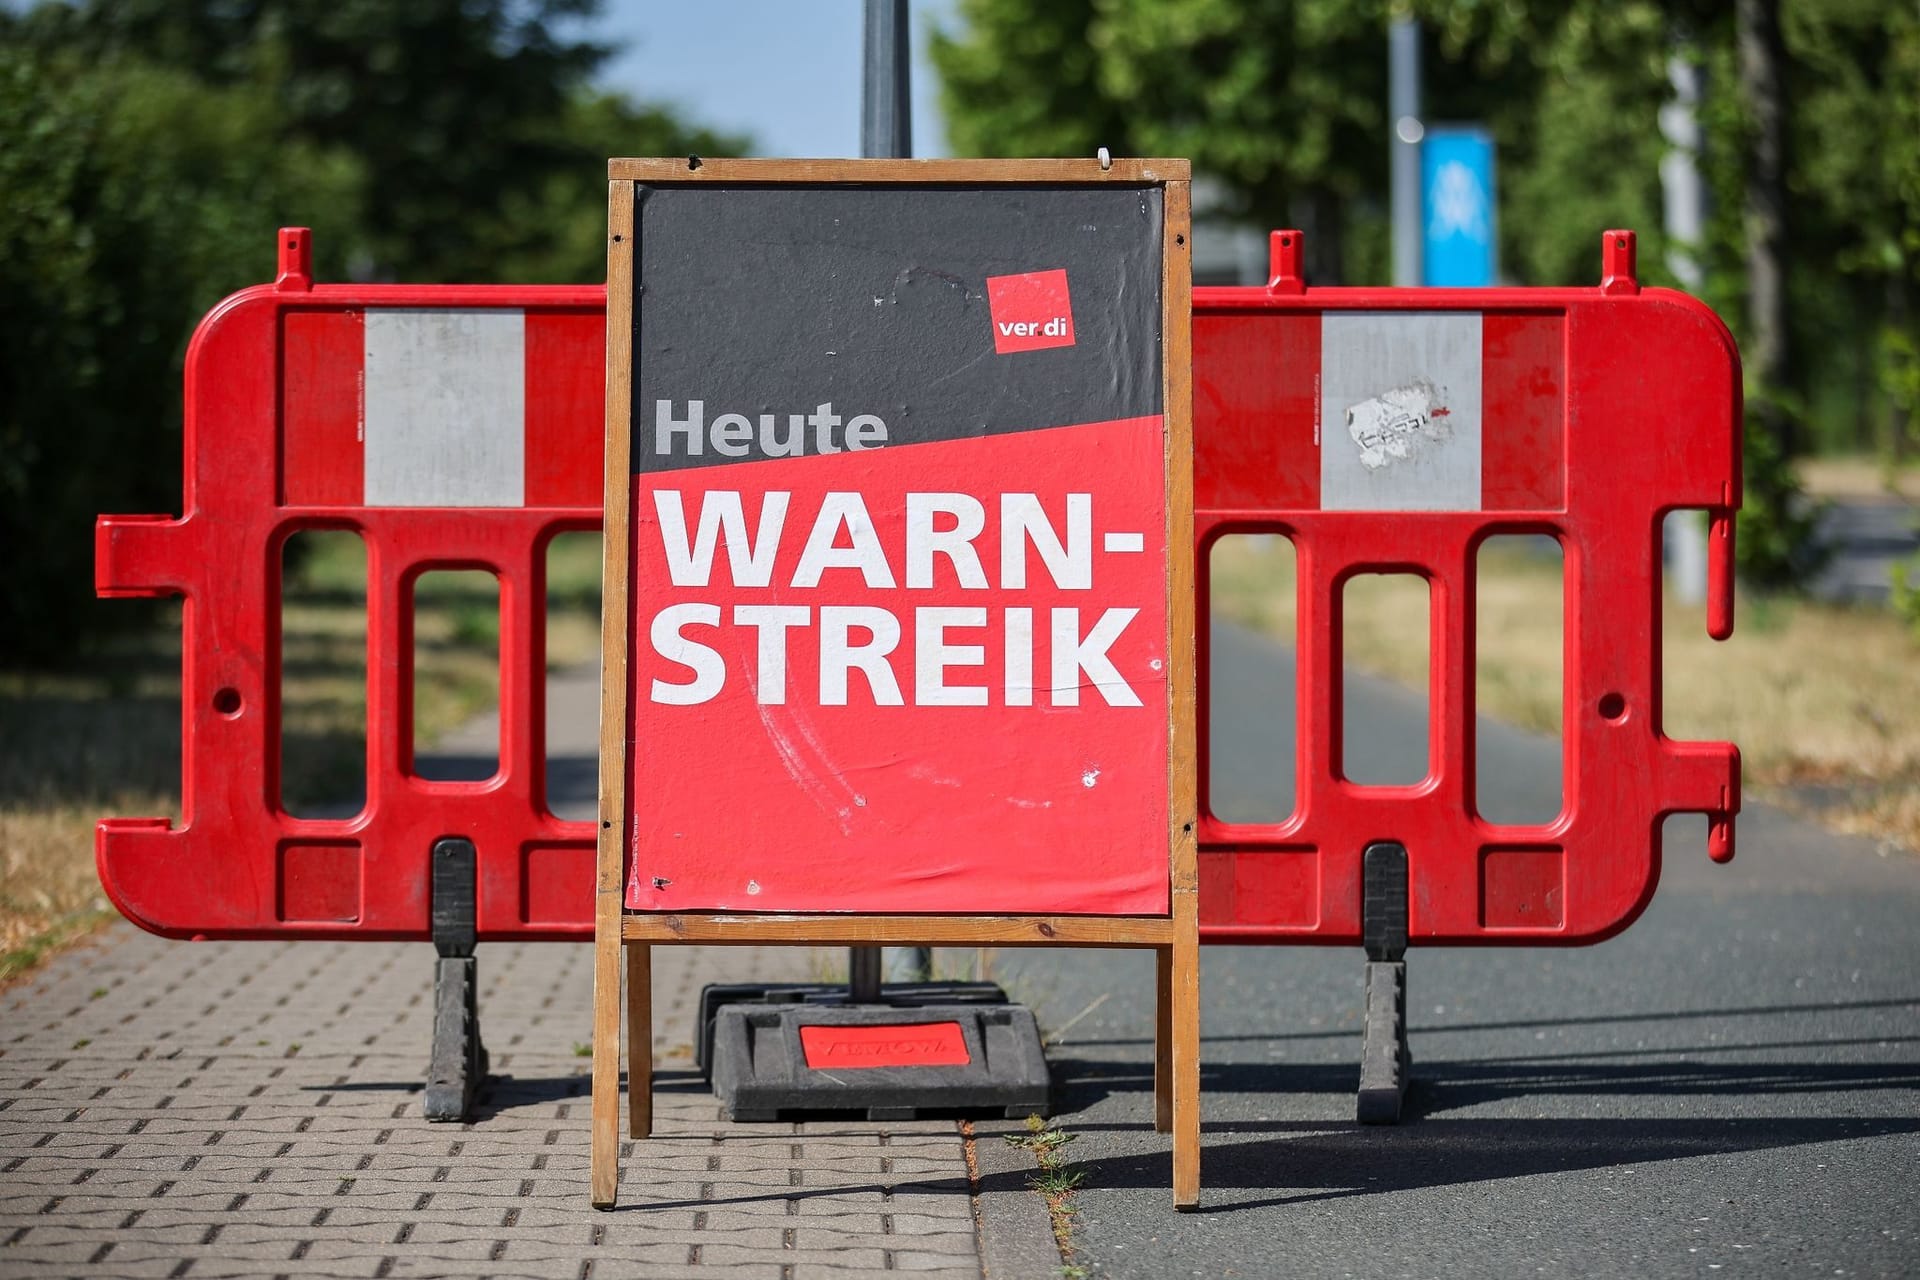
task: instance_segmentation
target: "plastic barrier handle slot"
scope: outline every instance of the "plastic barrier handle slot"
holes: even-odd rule
[[[1709,510],[1708,547],[1708,580],[1706,629],[1712,640],[1723,641],[1729,638],[1734,628],[1735,520],[1731,508],[1716,507]]]

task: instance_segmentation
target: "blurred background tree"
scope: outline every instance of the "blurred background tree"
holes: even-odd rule
[[[1281,0],[957,0],[957,21],[933,39],[951,141],[959,155],[1087,154],[1102,144],[1120,153],[1185,155],[1222,194],[1216,211],[1227,219],[1306,230],[1310,277],[1322,283],[1388,283],[1386,29],[1395,16],[1423,23],[1425,118],[1483,122],[1497,141],[1502,268],[1512,284],[1574,284],[1596,280],[1598,233],[1619,225],[1642,232],[1642,278],[1675,287],[1663,230],[1659,109],[1673,97],[1670,70],[1676,58],[1701,69],[1702,176],[1710,196],[1706,243],[1684,247],[1701,272],[1698,289],[1740,336],[1748,381],[1748,491],[1739,552],[1749,582],[1786,586],[1808,567],[1812,516],[1794,481],[1793,458],[1808,451],[1873,452],[1895,460],[1913,452],[1920,369],[1913,296],[1920,264],[1920,6],[1904,0]]]
[[[0,15],[0,433],[0,544],[8,556],[0,605],[0,661],[46,664],[77,660],[105,628],[138,625],[140,610],[92,600],[92,524],[96,512],[177,511],[180,500],[181,369],[187,340],[200,316],[226,292],[271,276],[273,228],[285,224],[313,225],[321,277],[444,282],[594,282],[604,279],[604,158],[612,154],[737,153],[745,141],[692,127],[669,111],[594,90],[589,79],[609,50],[564,35],[596,7],[588,0],[84,0]]]
[[[1788,583],[1805,568],[1810,516],[1794,485],[1793,456],[1812,450],[1914,455],[1920,383],[1915,294],[1920,263],[1920,6],[1905,0],[1248,0],[955,0],[954,21],[932,41],[954,154],[1174,153],[1193,157],[1220,220],[1307,230],[1310,276],[1321,282],[1380,283],[1389,278],[1385,29],[1396,16],[1423,23],[1426,118],[1483,121],[1497,139],[1503,270],[1515,284],[1590,282],[1599,230],[1625,224],[1643,233],[1642,275],[1672,285],[1658,168],[1667,149],[1656,122],[1676,58],[1700,69],[1701,166],[1710,202],[1705,242],[1687,247],[1703,296],[1733,324],[1747,357],[1751,424],[1741,555],[1750,581]],[[594,282],[603,275],[604,155],[738,152],[746,143],[593,87],[607,50],[581,37],[598,0],[47,0],[23,9],[16,0],[0,18],[0,525],[8,572],[0,600],[0,659],[73,659],[104,626],[138,625],[138,609],[91,600],[91,523],[95,512],[178,509],[180,362],[195,321],[226,291],[269,274],[267,229],[312,224],[323,279]]]

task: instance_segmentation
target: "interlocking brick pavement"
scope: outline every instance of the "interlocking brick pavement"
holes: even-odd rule
[[[619,1209],[596,1213],[588,1203],[591,946],[584,944],[482,944],[478,949],[480,1017],[492,1071],[470,1124],[428,1124],[420,1111],[433,1025],[434,948],[424,943],[169,943],[119,924],[0,996],[0,1276],[322,1276],[731,1277],[788,1280],[897,1271],[943,1280],[1051,1276],[1059,1265],[1045,1209],[997,1149],[978,1185],[970,1184],[963,1137],[952,1121],[730,1124],[692,1066],[691,1034],[701,985],[721,981],[818,981],[845,953],[793,948],[654,948],[655,1137],[622,1145]],[[554,673],[548,685],[549,798],[560,817],[593,817],[599,672],[591,666]],[[488,715],[442,739],[428,760],[435,776],[488,777],[497,758],[498,725]]]
[[[962,1136],[952,1121],[729,1124],[691,1066],[688,1040],[699,986],[706,981],[810,979],[821,962],[802,949],[665,947],[656,949],[656,1137],[623,1145],[620,1209],[601,1214],[587,1204],[591,947],[572,943],[480,946],[481,1017],[493,1071],[470,1124],[427,1124],[420,1109],[431,1035],[433,950],[427,944],[163,942],[121,923],[0,996],[0,1276],[602,1276],[804,1277],[890,1272],[979,1280],[984,1266]],[[1032,1195],[1010,1190],[1016,1232],[1045,1232],[1045,1217],[1016,1212]]]

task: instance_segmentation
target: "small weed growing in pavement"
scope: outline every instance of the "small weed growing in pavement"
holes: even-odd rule
[[[573,1055],[577,1057],[590,1057],[593,1051],[591,1043],[583,1042],[573,1042],[571,1048]]]
[[[1030,1185],[1047,1197],[1063,1196],[1074,1190],[1082,1181],[1085,1171],[1080,1169],[1053,1169],[1044,1171],[1029,1181]]]
[[[1004,1135],[1008,1144],[1030,1150],[1041,1169],[1027,1184],[1042,1196],[1047,1205],[1054,1235],[1063,1260],[1062,1275],[1069,1280],[1077,1280],[1087,1274],[1085,1268],[1075,1262],[1073,1193],[1083,1180],[1085,1171],[1072,1167],[1065,1153],[1068,1146],[1078,1137],[1032,1114],[1025,1122],[1026,1132]]]
[[[77,1051],[84,1048],[91,1043],[91,1038],[80,1038],[73,1043],[72,1050]]]
[[[108,988],[102,987],[97,987],[90,992],[89,1000],[97,1000],[103,998],[109,994]]]

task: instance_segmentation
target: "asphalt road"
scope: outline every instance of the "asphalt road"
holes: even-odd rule
[[[1151,961],[1145,954],[1088,952],[1002,953],[1000,975],[1059,1035],[1050,1055],[1084,1182],[1077,1195],[1082,1260],[1097,1276],[1920,1275],[1920,1212],[1913,1193],[1920,1134],[1920,857],[1833,835],[1751,803],[1741,818],[1738,859],[1724,868],[1708,863],[1700,819],[1670,821],[1663,885],[1648,913],[1619,939],[1587,949],[1413,950],[1408,987],[1415,1078],[1401,1127],[1363,1129],[1352,1121],[1360,1037],[1362,957],[1358,949],[1206,948],[1202,977],[1203,1211],[1173,1214],[1166,1138],[1151,1132]],[[1233,631],[1218,636],[1217,729],[1242,765],[1214,783],[1236,815],[1274,811],[1272,762],[1284,757],[1290,683],[1286,651]],[[1487,736],[1484,759],[1514,816],[1556,808],[1554,744],[1501,728]],[[1417,740],[1418,701],[1392,687],[1360,680],[1351,689],[1366,734],[1391,752]]]
[[[1894,500],[1851,499],[1835,501],[1819,514],[1817,537],[1828,558],[1809,583],[1809,590],[1820,598],[1851,603],[1885,603],[1890,597],[1893,566],[1920,550],[1920,514],[1912,505]]]

